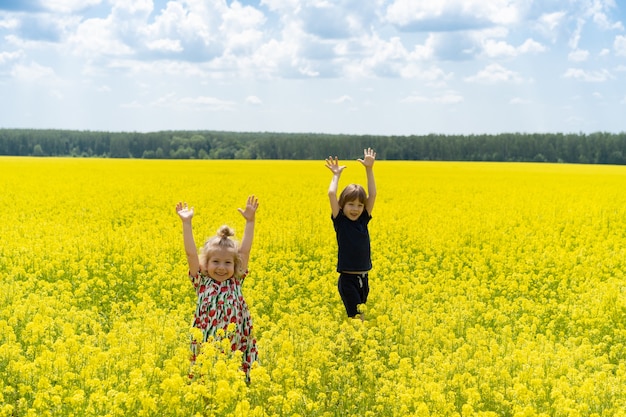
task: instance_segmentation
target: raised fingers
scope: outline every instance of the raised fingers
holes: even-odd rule
[[[255,211],[258,207],[259,203],[258,204],[258,199],[254,196],[256,195],[250,195],[247,200],[247,206],[249,206],[255,209]]]

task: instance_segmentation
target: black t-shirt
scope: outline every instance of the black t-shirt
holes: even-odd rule
[[[336,217],[332,219],[336,233],[338,246],[338,255],[337,272],[349,271],[353,272],[368,271],[372,268],[371,259],[370,236],[369,238],[368,224],[371,219],[370,215],[365,208],[358,219],[353,221],[346,217],[341,209]]]

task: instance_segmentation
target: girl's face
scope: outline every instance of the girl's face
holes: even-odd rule
[[[221,282],[233,277],[235,270],[235,259],[233,253],[226,249],[220,249],[212,254],[209,258],[207,264],[207,274],[216,281]]]
[[[356,199],[351,201],[346,202],[343,208],[343,212],[350,220],[354,221],[358,219],[362,213],[364,209],[364,204],[360,202],[360,200]]]

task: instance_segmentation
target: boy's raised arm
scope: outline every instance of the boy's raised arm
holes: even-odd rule
[[[363,159],[358,160],[365,168],[366,172],[368,192],[368,196],[366,204],[366,209],[371,216],[374,205],[376,198],[377,191],[376,186],[373,170],[373,166],[375,161],[376,154],[374,150],[370,148],[366,148],[368,149],[364,149],[364,155]]]
[[[326,167],[330,169],[334,173],[329,186],[328,193],[333,219],[339,214],[340,208],[337,197],[338,185],[341,174],[343,170],[347,166],[340,165],[337,157],[333,158],[329,156],[325,161],[326,163]]]

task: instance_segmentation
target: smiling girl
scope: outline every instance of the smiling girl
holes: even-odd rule
[[[198,254],[193,234],[191,221],[195,210],[180,202],[176,206],[176,212],[182,221],[184,245],[189,267],[189,275],[197,295],[197,304],[194,316],[193,327],[200,329],[203,335],[202,342],[206,342],[210,337],[216,338],[217,331],[226,332],[234,325],[235,329],[230,341],[232,351],[242,351],[242,368],[248,380],[251,365],[257,358],[256,341],[252,333],[252,323],[248,307],[242,294],[242,285],[248,273],[248,262],[254,234],[255,214],[258,207],[258,200],[253,196],[249,196],[245,209],[238,209],[246,221],[243,237],[240,245],[231,237],[235,234],[229,226],[223,226],[218,230],[217,235],[207,240]],[[192,340],[192,362],[200,351],[200,346]]]

